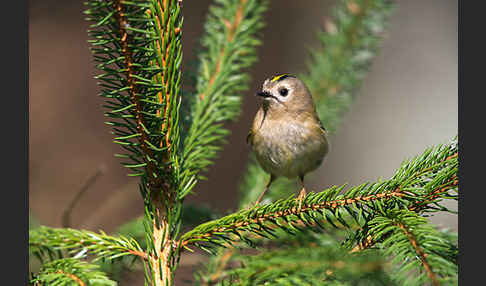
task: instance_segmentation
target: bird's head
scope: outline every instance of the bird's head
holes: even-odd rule
[[[263,98],[263,108],[271,110],[289,111],[300,110],[308,111],[316,109],[312,97],[308,89],[302,81],[294,75],[282,74],[265,80],[261,91],[260,91],[255,94]]]

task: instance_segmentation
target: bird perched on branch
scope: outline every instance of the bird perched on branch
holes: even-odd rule
[[[300,210],[302,205],[302,201],[306,194],[304,182],[304,176],[320,166],[329,149],[327,134],[317,114],[314,101],[310,92],[303,82],[293,75],[284,74],[265,80],[261,91],[255,94],[263,98],[263,102],[254,119],[252,127],[247,137],[247,141],[255,154],[258,161],[263,169],[272,176],[256,202],[258,204],[272,183],[277,177],[284,176],[288,178],[298,177],[303,185],[298,197]]]

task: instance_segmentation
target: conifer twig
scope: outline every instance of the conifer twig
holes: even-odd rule
[[[391,261],[397,270],[392,272],[392,277],[402,285],[422,285],[430,283],[433,285],[440,285],[444,283],[448,285],[457,277],[457,251],[452,242],[442,234],[423,217],[418,214],[407,209],[383,209],[374,218],[369,221],[369,228],[367,232],[375,236],[379,250],[383,254],[392,258]]]
[[[52,261],[43,265],[39,273],[38,273],[29,281],[34,285],[71,285],[86,286],[90,285],[109,286],[116,286],[116,282],[109,279],[105,273],[99,271],[99,266],[95,264],[91,264],[74,258],[64,258]]]
[[[182,54],[180,38],[181,34],[181,27],[177,21],[179,17],[180,2],[168,0],[153,0],[154,8],[150,13],[155,18],[155,26],[157,59],[156,63],[162,72],[158,78],[165,92],[158,91],[158,101],[165,106],[163,112],[157,109],[157,115],[163,118],[161,130],[165,135],[159,146],[167,150],[160,159],[165,168],[166,173],[174,172],[174,166],[167,163],[175,156],[173,140],[179,135],[175,130],[178,117],[178,108],[175,101],[179,100],[178,95],[181,73],[176,62],[180,61]],[[172,285],[174,266],[173,261],[174,245],[171,228],[179,223],[180,215],[172,221],[168,221],[174,209],[180,208],[181,202],[177,200],[178,187],[171,181],[165,180],[161,193],[160,190],[150,192],[151,204],[147,219],[151,220],[152,227],[151,250],[149,257],[150,268],[153,274],[154,285]]]
[[[338,243],[330,241],[325,245],[310,245],[302,247],[290,247],[282,246],[275,249],[267,249],[254,255],[245,255],[241,253],[234,255],[233,260],[235,266],[224,271],[214,281],[209,274],[198,273],[200,285],[247,285],[250,280],[252,285],[325,285],[329,284],[334,285],[384,285],[391,286],[397,285],[390,280],[383,269],[383,259],[372,252],[358,256],[349,254],[342,250]],[[207,269],[214,271],[218,269]]]
[[[431,202],[440,197],[441,194],[447,193],[450,189],[458,186],[458,181],[455,175],[450,178],[450,180],[445,183],[437,188],[436,190],[432,192],[423,199],[417,200],[411,203],[411,205],[407,208],[411,211],[419,213],[425,208],[427,207],[428,202]],[[368,235],[364,241],[358,242],[356,246],[351,250],[352,253],[364,250],[373,247],[377,242],[372,236]],[[457,152],[455,154],[447,158],[446,157],[446,161],[451,159],[457,157]]]
[[[176,198],[183,189],[178,182],[178,169],[179,118],[182,52],[181,36],[182,26],[181,1],[171,0],[158,0],[136,1],[113,0],[107,1],[90,0],[87,4],[91,7],[86,12],[95,23],[91,27],[90,34],[95,38],[91,42],[95,59],[101,63],[97,66],[105,73],[97,77],[103,89],[101,95],[106,98],[106,106],[111,110],[104,114],[116,120],[107,123],[113,127],[116,142],[130,153],[117,156],[134,161],[123,165],[136,172],[130,175],[141,177],[140,189],[145,203],[145,220],[147,247],[145,256],[154,285],[172,284],[175,256],[172,236],[177,234],[180,223],[180,210],[182,202]],[[114,70],[113,65],[119,67]]]
[[[77,276],[73,274],[64,272],[65,271],[59,270],[55,273],[58,273],[62,275],[64,275],[75,281],[79,286],[86,286],[86,284]]]
[[[237,9],[232,22],[226,19],[223,19],[225,25],[227,29],[226,40],[226,44],[222,46],[217,58],[216,59],[216,65],[214,70],[210,77],[205,89],[205,90],[200,93],[199,97],[203,100],[205,99],[206,95],[210,90],[216,78],[220,75],[222,62],[224,57],[226,56],[226,49],[227,45],[233,41],[236,31],[239,27],[242,21],[243,16],[243,12],[244,6],[247,0],[239,0],[238,8]]]
[[[152,152],[147,144],[148,140],[148,135],[145,129],[143,128],[144,124],[144,114],[140,112],[143,110],[139,97],[138,85],[136,83],[133,56],[132,51],[130,48],[130,38],[126,29],[129,25],[124,15],[124,7],[121,0],[114,0],[113,4],[118,25],[121,50],[124,60],[124,64],[126,68],[126,75],[128,87],[128,92],[132,103],[134,103],[133,112],[135,114],[136,128],[140,136],[140,144],[144,153],[151,157],[153,156]],[[148,180],[151,189],[155,191],[160,188],[161,184],[160,179],[153,176],[156,168],[152,161],[148,160],[146,164]]]
[[[136,240],[129,237],[121,236],[116,237],[108,235],[102,232],[100,234],[84,230],[78,230],[66,228],[51,228],[43,226],[29,231],[29,248],[31,253],[40,257],[44,256],[48,252],[54,250],[65,250],[72,254],[76,254],[88,252],[96,256],[95,260],[103,258],[106,259],[114,259],[118,257],[129,255],[134,255],[146,260],[147,256]]]
[[[426,255],[422,249],[420,247],[417,242],[417,241],[414,236],[403,223],[396,223],[397,226],[405,233],[414,249],[417,254],[420,258],[427,274],[431,280],[433,285],[436,286],[440,285],[434,272],[431,268],[430,264],[427,261]]]

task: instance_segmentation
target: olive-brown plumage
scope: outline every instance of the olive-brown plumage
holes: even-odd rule
[[[263,85],[262,91],[256,94],[263,97],[263,102],[255,117],[250,131],[248,135],[247,140],[255,154],[258,161],[263,169],[272,176],[256,203],[258,204],[270,185],[277,177],[284,176],[288,178],[300,177],[302,189],[299,195],[300,202],[299,209],[306,193],[304,183],[304,176],[320,166],[329,149],[327,133],[317,115],[313,99],[309,91],[303,82],[295,76],[281,75],[266,80]]]

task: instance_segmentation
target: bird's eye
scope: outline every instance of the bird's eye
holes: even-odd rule
[[[288,94],[288,90],[287,88],[283,88],[279,90],[280,95],[283,96],[287,96]]]

